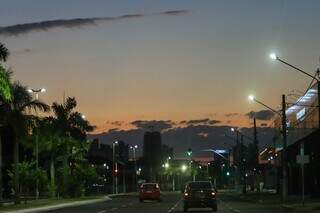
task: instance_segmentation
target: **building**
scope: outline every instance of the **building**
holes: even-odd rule
[[[305,194],[313,196],[320,196],[320,142],[319,118],[318,95],[318,86],[317,83],[311,87],[302,96],[297,98],[296,102],[286,109],[287,124],[287,149],[288,171],[287,170],[288,178],[288,194],[300,194],[302,190],[301,166],[297,161],[297,155],[300,155],[302,146],[304,146],[304,154],[309,157],[309,163],[305,164]],[[281,157],[283,146],[283,139],[281,133],[281,116],[275,119],[275,127],[279,130],[275,137],[275,144],[279,159]],[[281,165],[280,160],[276,159],[279,168]]]
[[[146,180],[149,181],[155,181],[160,178],[158,177],[157,176],[158,172],[161,168],[162,162],[162,155],[161,150],[162,146],[161,137],[161,133],[156,131],[146,131],[144,135],[143,155],[144,163],[143,173]]]

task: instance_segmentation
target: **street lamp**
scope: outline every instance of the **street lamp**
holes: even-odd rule
[[[265,107],[275,113],[281,116],[280,112],[270,107],[259,100],[258,101],[254,95],[249,95],[248,98],[249,101],[255,102]]]
[[[115,146],[118,145],[118,141],[116,141],[112,143],[113,151],[113,194],[118,194],[118,179],[117,175],[118,171],[116,158],[115,155]]]
[[[136,149],[138,149],[138,145],[137,145],[130,146],[130,149],[133,150],[133,154],[134,166],[136,172],[137,170],[136,155]],[[137,174],[135,171],[135,183],[137,187]]]
[[[34,89],[30,88],[26,90],[29,91],[27,92],[34,94],[35,96],[35,100],[39,101],[39,93],[45,93],[46,91],[46,89],[44,88]],[[37,128],[36,139],[36,148],[35,152],[36,158],[36,167],[38,170],[39,164],[39,151],[38,145],[39,141],[38,143],[39,138],[38,140],[39,134],[38,135],[38,130]],[[36,185],[36,198],[38,201],[39,197],[39,182],[37,178]]]
[[[282,109],[280,114],[280,112],[275,110],[262,102],[257,100],[254,96],[250,95],[249,98],[249,99],[254,101],[259,104],[267,108],[277,114],[278,114],[281,119],[282,129],[283,148],[282,151],[282,177],[283,179],[282,196],[284,202],[287,198],[288,190],[288,185],[287,166],[286,152],[287,144],[287,128],[286,109],[286,99],[285,95],[282,95]],[[274,58],[277,60],[279,60],[277,56],[273,55],[271,55],[270,58]]]
[[[181,167],[182,172],[185,172],[187,170],[187,166],[183,164]]]
[[[301,69],[289,63],[278,57],[275,53],[271,53],[270,56],[270,57],[272,60],[276,60],[286,65],[303,74],[309,77],[317,82],[317,86],[318,104],[318,128],[320,128],[320,69],[318,68],[315,76],[313,76]],[[317,76],[319,77],[316,77]]]
[[[31,88],[27,89],[28,92],[34,94],[35,95],[35,99],[38,100],[39,98],[39,93],[45,93],[46,91],[46,89],[44,88],[34,89]]]

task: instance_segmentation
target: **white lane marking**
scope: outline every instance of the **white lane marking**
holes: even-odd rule
[[[173,212],[176,207],[177,209],[177,207],[181,201],[183,199],[180,199],[173,207],[168,210],[168,213],[169,213]]]
[[[106,213],[108,211],[105,210],[101,210],[103,211],[99,211],[98,213]]]
[[[115,211],[119,208],[113,208],[111,209],[109,210],[111,211]]]
[[[240,210],[238,209],[233,210],[236,212],[240,212]]]
[[[127,205],[123,204],[125,205],[120,206],[123,208],[127,207]]]

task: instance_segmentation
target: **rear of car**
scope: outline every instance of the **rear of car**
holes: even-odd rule
[[[154,200],[161,201],[160,194],[160,189],[159,184],[155,183],[143,183],[140,188],[139,197],[140,202],[143,202],[145,200]]]
[[[213,187],[211,182],[207,181],[197,181],[193,182],[190,182],[186,185],[184,193],[184,212],[186,212],[191,208],[211,208],[215,213],[217,210],[216,191]]]

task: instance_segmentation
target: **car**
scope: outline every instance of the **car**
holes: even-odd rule
[[[186,212],[191,208],[211,208],[215,213],[217,210],[217,202],[216,198],[217,196],[217,192],[210,181],[194,181],[186,184],[186,185],[183,196],[184,204],[184,212]]]
[[[144,183],[140,186],[139,197],[140,202],[143,202],[145,200],[154,200],[161,201],[160,192],[160,187],[158,183]]]

